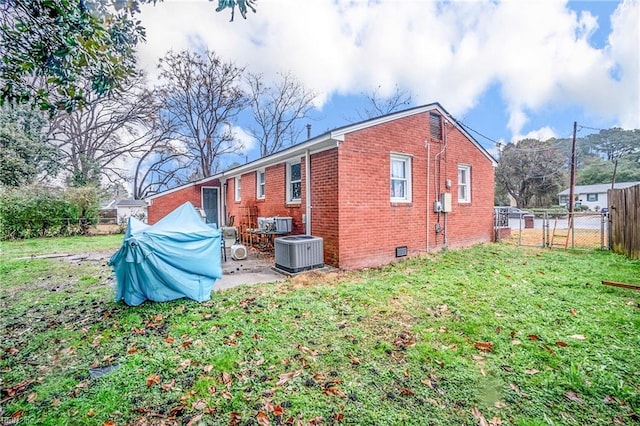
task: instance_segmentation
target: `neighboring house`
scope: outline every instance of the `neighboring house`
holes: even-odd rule
[[[400,256],[452,247],[462,247],[492,240],[495,159],[437,103],[390,114],[333,130],[274,154],[210,177],[148,197],[150,223],[154,223],[187,200],[206,211],[208,223],[225,224],[231,215],[240,231],[258,216],[264,217],[279,216],[292,218],[292,234],[307,234],[324,238],[324,263],[344,269],[373,267],[388,263]]]
[[[574,198],[576,203],[587,207],[591,210],[597,211],[603,208],[608,208],[608,203],[607,192],[611,187],[611,183],[606,184],[580,185],[574,187]],[[563,206],[568,206],[570,193],[570,188],[568,188],[558,194],[559,200],[559,204]],[[640,184],[640,182],[620,182],[614,184],[614,189],[621,189]]]
[[[135,217],[145,222],[147,219],[147,212],[148,204],[144,200],[126,199],[120,199],[116,200],[112,200],[108,202],[101,207],[102,215],[104,217],[115,216],[115,220],[116,224],[125,223],[129,217]],[[112,212],[111,216],[106,212]]]

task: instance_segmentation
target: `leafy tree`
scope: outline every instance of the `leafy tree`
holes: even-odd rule
[[[561,153],[553,140],[543,141],[532,139],[525,139],[515,143],[510,143],[506,145],[502,153],[496,172],[496,182],[515,199],[518,207],[527,208],[535,197],[539,205],[544,205],[554,198],[566,179],[563,170],[565,162]]]
[[[145,38],[144,28],[137,18],[140,4],[149,3],[156,4],[157,0],[1,0],[0,5],[0,55],[3,59],[0,68],[0,106],[6,102],[13,105],[27,103],[53,113],[61,109],[70,112],[84,105],[89,95],[103,95],[119,88],[126,79],[135,72],[135,46]],[[231,7],[231,21],[237,5],[244,19],[248,8],[255,12],[254,0],[218,0],[217,12]],[[91,82],[88,87],[82,82]]]
[[[22,186],[34,182],[37,176],[48,176],[55,175],[59,167],[57,151],[46,144],[43,131],[46,121],[38,112],[23,108],[0,108],[0,183],[9,186]]]
[[[249,74],[246,79],[250,87],[251,109],[258,128],[250,129],[250,133],[259,143],[261,157],[269,155],[297,142],[303,130],[298,124],[306,118],[313,107],[313,101],[317,94],[307,89],[289,73],[280,74],[280,80],[272,86],[265,85],[263,76],[259,74]]]
[[[144,78],[138,75],[127,80],[123,90],[114,93],[110,96],[97,96],[92,94],[87,98],[90,102],[82,109],[69,112],[59,112],[52,121],[49,132],[49,142],[57,146],[62,154],[64,167],[68,173],[70,186],[99,185],[103,179],[121,181],[127,178],[129,173],[124,162],[143,150],[151,135],[147,124],[153,121],[157,111],[152,93],[144,87]]]
[[[614,169],[615,168],[617,182],[623,182],[640,181],[640,164],[628,156],[619,160],[617,167],[609,161],[604,160],[599,158],[593,159],[587,163],[584,167],[578,169],[576,182],[580,185],[611,183],[613,177]]]
[[[240,87],[241,80],[244,70],[231,62],[224,62],[213,52],[208,50],[202,53],[184,51],[176,53],[171,51],[159,62],[161,85],[157,89],[159,103],[162,107],[160,114],[172,130],[170,136],[184,145],[184,155],[190,162],[195,175],[199,177],[208,177],[216,173],[220,158],[225,155],[239,152],[243,147],[241,143],[235,139],[230,127],[247,103],[247,99]]]
[[[601,132],[588,135],[584,140],[584,145],[593,152],[599,155],[606,160],[611,161],[622,158],[626,156],[631,156],[637,159],[640,154],[640,129],[630,130],[626,130],[619,128],[612,128],[599,131]]]

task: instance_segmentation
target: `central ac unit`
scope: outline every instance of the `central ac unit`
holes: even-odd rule
[[[295,273],[316,268],[324,267],[323,252],[323,238],[307,235],[296,235],[276,238],[274,241],[275,261],[276,268],[292,273]]]

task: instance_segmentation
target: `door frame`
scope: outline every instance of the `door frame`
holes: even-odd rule
[[[221,209],[220,188],[217,186],[202,186],[201,189],[201,205],[203,210],[205,210],[204,205],[204,191],[205,189],[209,190],[210,189],[215,190],[216,194],[215,197],[217,204],[217,214],[216,223],[218,227],[222,226],[220,219],[221,219]]]

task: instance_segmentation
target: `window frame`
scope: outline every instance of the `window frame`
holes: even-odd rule
[[[472,199],[471,188],[471,166],[466,164],[459,164],[457,168],[458,172],[458,185],[457,189],[458,195],[458,203],[462,203],[466,204],[471,203]],[[463,183],[461,183],[460,174],[461,171],[464,172],[464,176],[466,177],[466,181]],[[461,197],[461,192],[460,192],[462,188],[465,188],[466,192],[465,196]]]
[[[398,153],[390,153],[390,165],[389,169],[390,187],[389,185],[390,193],[390,203],[412,203],[412,156]],[[393,197],[393,181],[401,181],[405,183],[404,188],[404,197]],[[393,166],[395,161],[403,162],[405,175],[404,177],[398,177],[393,175]]]
[[[597,202],[598,200],[598,193],[587,193],[586,196],[586,201],[589,202]]]
[[[286,163],[286,203],[301,203],[302,195],[302,169],[300,160],[294,160]],[[292,167],[296,165],[300,166],[300,179],[293,181],[292,178]],[[300,198],[293,198],[293,194],[292,187],[294,183],[299,183],[300,187]]]
[[[234,179],[234,198],[235,202],[240,202],[241,200],[241,177],[237,175]]]
[[[256,198],[261,200],[266,198],[266,173],[265,169],[261,169],[256,171]],[[262,178],[262,183],[261,180],[261,176]]]

